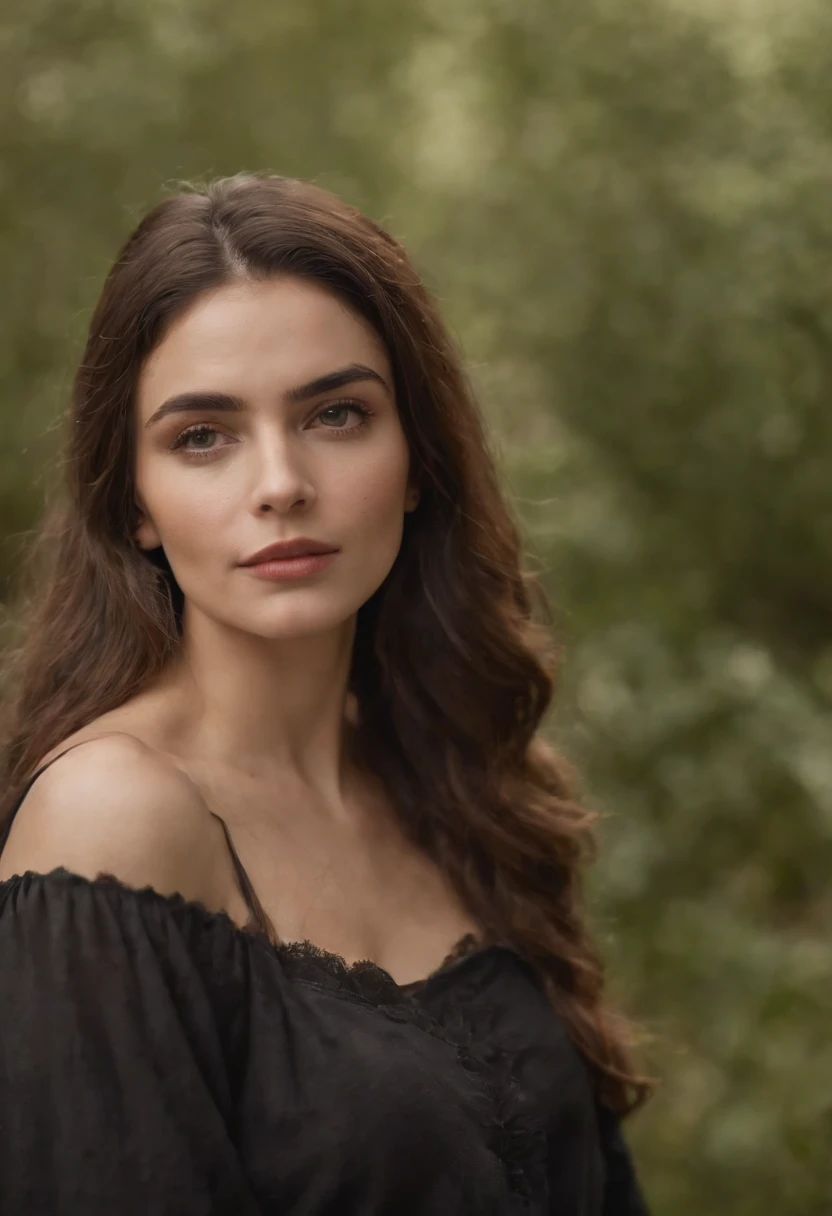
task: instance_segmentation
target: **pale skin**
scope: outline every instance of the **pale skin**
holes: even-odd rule
[[[168,332],[140,372],[135,417],[137,499],[141,514],[134,542],[147,551],[162,545],[185,598],[181,652],[152,687],[68,738],[44,760],[83,740],[38,778],[19,811],[0,862],[0,879],[29,870],[45,873],[59,866],[92,879],[102,873],[224,910],[242,927],[248,915],[215,812],[225,820],[262,904],[283,940],[307,940],[352,962],[370,958],[403,984],[431,973],[461,936],[479,929],[442,872],[406,840],[378,780],[354,767],[347,746],[351,708],[346,685],[357,611],[383,582],[399,551],[405,515],[420,501],[395,400],[390,359],[372,327],[319,285],[279,276],[266,282],[237,281],[199,298]],[[290,583],[260,580],[238,564],[268,544],[303,536],[338,546],[338,553],[324,571]],[[342,370],[348,383],[316,390],[314,381]],[[224,395],[235,404],[191,400],[185,411],[182,394]],[[291,398],[292,390],[313,385],[303,401]]]

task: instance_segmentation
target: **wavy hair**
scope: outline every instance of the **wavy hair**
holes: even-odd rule
[[[359,611],[350,681],[357,703],[360,756],[382,779],[408,833],[442,867],[491,940],[508,940],[535,969],[590,1069],[601,1101],[624,1113],[645,1097],[650,1085],[633,1068],[623,1022],[604,1004],[602,968],[585,923],[581,894],[583,867],[594,851],[593,816],[575,801],[569,774],[539,732],[553,693],[556,652],[549,635],[545,600],[535,579],[524,572],[521,536],[500,484],[476,401],[438,309],[398,242],[365,216],[315,185],[275,176],[239,175],[170,196],[150,210],[126,242],[105,281],[74,384],[65,453],[63,492],[47,514],[24,564],[20,641],[7,662],[2,816],[42,757],[71,734],[130,699],[160,672],[179,646],[182,596],[161,550],[146,555],[132,540],[137,521],[132,430],[135,386],[143,361],[178,316],[202,293],[240,277],[297,276],[327,287],[373,325],[393,364],[398,408],[422,495],[417,509],[407,517],[400,553],[384,584]]]

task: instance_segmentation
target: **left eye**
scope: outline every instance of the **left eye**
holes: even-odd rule
[[[327,424],[336,427],[347,421],[350,414],[356,414],[360,416],[365,412],[359,406],[352,404],[340,404],[327,407],[316,416]]]
[[[348,406],[333,406],[325,409],[317,416],[327,424],[338,425],[339,422],[345,422],[351,410]]]
[[[354,430],[362,426],[370,412],[357,402],[335,403],[323,409],[316,415],[316,420],[320,420],[327,429],[338,430]],[[355,422],[351,425],[347,425],[350,415],[355,415]]]

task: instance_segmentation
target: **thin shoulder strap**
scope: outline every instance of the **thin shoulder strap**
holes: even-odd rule
[[[38,767],[25,783],[19,795],[14,802],[3,823],[0,827],[0,853],[5,846],[15,818],[26,797],[37,780],[47,769],[63,756],[76,748],[100,738],[124,732],[102,732],[102,734],[94,736],[71,745],[60,752],[45,763]]]
[[[221,825],[234,870],[239,889],[249,912],[249,927],[263,934],[275,944],[278,940],[273,924],[264,909],[234,846],[227,824],[220,816],[210,812]],[[0,825],[0,854],[6,844],[15,818],[31,788],[42,773],[63,756],[72,750],[85,744],[104,737],[127,733],[116,731],[108,731],[70,745],[39,767],[26,782],[21,792],[13,804],[3,824]]]
[[[276,944],[278,940],[274,927],[259,898],[247,872],[240,859],[235,847],[228,827],[224,819],[212,811],[212,816],[218,821],[222,828],[227,846],[234,869],[239,889],[250,915],[248,927],[262,933],[272,942]]]

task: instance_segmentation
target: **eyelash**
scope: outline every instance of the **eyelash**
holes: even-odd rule
[[[372,411],[360,402],[354,400],[346,399],[341,401],[332,402],[319,411],[316,418],[330,410],[350,409],[358,415],[360,420],[356,426],[342,428],[324,427],[340,438],[352,437],[365,428]],[[175,451],[184,449],[190,435],[208,433],[220,433],[217,428],[207,423],[197,423],[187,428],[178,434],[170,445],[170,450]],[[217,448],[189,450],[186,455],[199,459],[213,455]]]

